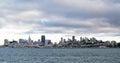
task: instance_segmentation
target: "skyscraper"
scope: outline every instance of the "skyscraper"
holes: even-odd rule
[[[28,38],[28,45],[31,46],[33,45],[32,42],[30,35]]]
[[[29,43],[33,42],[31,41],[31,37],[29,35],[28,42]]]
[[[44,46],[45,44],[45,35],[42,35],[41,38],[41,42]]]
[[[74,43],[75,39],[75,36],[72,36],[72,40]]]
[[[61,41],[59,42],[64,42],[64,40],[61,36]]]

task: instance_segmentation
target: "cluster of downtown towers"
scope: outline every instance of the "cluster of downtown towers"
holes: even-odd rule
[[[57,44],[56,42],[54,43],[51,42],[51,40],[46,40],[46,39],[45,35],[42,35],[41,37],[41,41],[39,38],[38,41],[35,41],[31,40],[31,37],[29,35],[28,40],[24,39],[19,39],[19,41],[14,41],[16,40],[10,41],[8,39],[4,39],[4,43],[3,47],[10,47],[17,48],[15,47],[26,48],[24,47],[31,48],[31,47],[38,48],[88,48],[89,46],[89,48],[93,47],[94,49],[94,47],[99,48],[103,47],[102,48],[110,47],[114,48],[112,47],[120,47],[120,43],[118,43],[115,41],[106,41],[98,40],[95,38],[94,37],[90,38],[84,37],[85,38],[81,37],[80,36],[80,40],[76,40],[74,35],[73,37],[72,35],[72,39],[67,38],[69,39],[67,40],[61,37],[61,39]]]
[[[16,40],[10,41],[8,39],[4,39],[4,46],[7,47],[42,47],[46,46],[47,48],[47,46],[52,47],[53,43],[52,44],[51,40],[46,40],[46,39],[45,35],[42,35],[41,37],[41,41],[39,38],[38,41],[33,41],[30,36],[29,36],[27,40],[25,39],[19,39],[19,41],[14,41]]]

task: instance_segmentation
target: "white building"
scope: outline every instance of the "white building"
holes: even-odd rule
[[[8,40],[9,39],[5,39],[4,41],[4,45],[7,46],[10,44]]]
[[[52,40],[45,40],[45,47],[52,47],[53,45],[51,41]]]
[[[33,46],[33,41],[32,41],[30,36],[29,35],[28,42],[28,46]]]

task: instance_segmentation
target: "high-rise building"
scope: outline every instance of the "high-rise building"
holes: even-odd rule
[[[45,44],[45,35],[42,35],[41,38],[41,42],[44,46]]]
[[[62,38],[61,36],[61,41],[59,42],[64,42],[63,36]]]
[[[29,43],[31,43],[31,37],[29,35],[28,42]]]
[[[97,42],[96,38],[92,37],[91,39],[90,37],[90,42],[92,43],[96,43]]]
[[[117,45],[116,41],[111,41],[112,48],[113,47],[115,47]]]
[[[84,38],[80,37],[80,41],[83,41],[83,39]]]
[[[48,46],[52,44],[51,40],[45,40],[45,46]]]
[[[85,38],[85,42],[88,43],[89,41],[89,40],[86,36]]]
[[[39,44],[40,43],[40,39],[38,39]]]
[[[27,43],[27,40],[23,39],[19,39],[19,43]]]
[[[72,41],[75,41],[75,36],[72,36]]]
[[[31,44],[33,44],[30,36],[29,35],[28,41],[28,45],[31,46],[33,45]]]
[[[5,39],[4,41],[4,45],[7,46],[9,45],[9,43],[8,39]]]
[[[20,47],[23,47],[28,45],[28,40],[23,39],[19,39],[19,43]]]

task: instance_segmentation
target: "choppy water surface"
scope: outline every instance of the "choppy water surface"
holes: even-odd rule
[[[105,49],[98,49],[96,48],[92,49],[88,48],[72,49],[47,49],[31,48],[0,48],[0,63],[120,63],[120,50],[119,48],[113,49],[115,48]]]

